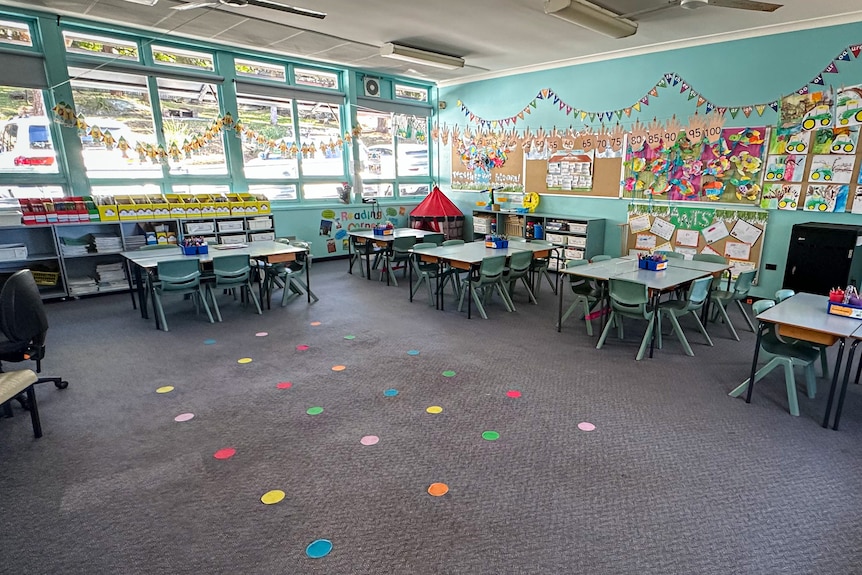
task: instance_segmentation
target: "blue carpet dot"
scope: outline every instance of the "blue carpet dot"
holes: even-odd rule
[[[395,389],[388,389],[383,392],[384,396],[388,396],[389,397],[398,395],[398,391]]]
[[[306,551],[309,558],[321,558],[329,554],[333,546],[331,541],[324,539],[318,539],[307,546]]]
[[[409,350],[407,353],[408,355],[415,356],[420,354],[421,353],[417,350]]]
[[[216,343],[216,340],[212,339],[208,339],[203,341],[204,345],[211,345]]]

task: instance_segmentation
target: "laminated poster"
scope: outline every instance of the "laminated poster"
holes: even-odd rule
[[[672,246],[669,242],[666,242],[656,246],[655,251],[669,252],[673,252],[674,250]]]
[[[697,254],[696,248],[686,247],[682,247],[678,246],[676,249],[676,252],[685,255],[687,259],[691,260],[693,256]]]
[[[838,91],[836,99],[836,127],[855,126],[862,125],[862,85],[853,85],[855,86],[843,87]]]
[[[746,243],[729,241],[725,243],[724,254],[729,260],[748,260],[750,256],[751,245]]]
[[[707,244],[713,243],[722,239],[728,236],[728,231],[724,221],[717,221],[708,227],[703,229],[702,233]]]
[[[862,185],[856,188],[854,200],[852,206],[852,213],[862,214]]]
[[[695,230],[687,230],[679,229],[677,232],[676,241],[677,245],[682,246],[692,247],[696,248],[699,242],[699,233]]]
[[[701,254],[720,255],[718,252],[707,245],[701,250]]]
[[[743,220],[737,220],[737,221],[730,233],[731,236],[749,245],[754,245],[757,241],[762,233],[761,229]],[[733,259],[749,259],[747,256],[745,257],[738,257]]]
[[[816,130],[811,148],[811,154],[855,154],[859,133],[859,126],[848,127],[843,127],[827,128]]]
[[[649,215],[643,214],[629,219],[630,232],[634,234],[645,231],[650,229],[650,220]]]
[[[656,236],[649,234],[638,234],[636,241],[636,249],[640,249],[651,250],[655,249],[656,243]]]
[[[809,183],[850,183],[855,160],[855,156],[823,155],[813,156],[808,177]]]
[[[768,209],[796,210],[801,193],[801,184],[768,183],[764,185],[761,197],[761,208]]]
[[[732,277],[736,277],[741,273],[747,271],[756,269],[755,263],[751,261],[735,260],[732,259],[728,262],[731,266],[731,273]]]
[[[846,208],[847,197],[849,193],[849,185],[809,185],[804,204],[804,211],[829,212],[843,213]]]
[[[653,223],[650,232],[664,239],[669,241],[673,235],[675,228],[675,226],[671,223],[656,216]]]
[[[772,155],[778,155],[795,153],[796,154],[804,154],[809,152],[810,148],[811,132],[806,131],[802,131],[801,126],[796,126],[791,128],[775,128],[771,130],[768,153]]]
[[[765,174],[765,181],[770,182],[774,181],[801,182],[804,176],[804,168],[807,156],[791,154],[792,155],[771,155],[767,158]]]

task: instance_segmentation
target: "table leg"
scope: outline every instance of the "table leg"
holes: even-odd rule
[[[445,311],[445,300],[443,290],[442,276],[445,266],[444,262],[441,259],[438,263],[438,268],[436,276],[436,285],[435,300],[439,302],[439,308],[441,311]]]
[[[558,302],[558,314],[557,329],[558,333],[561,332],[561,325],[563,302],[563,292],[561,284],[562,273],[558,272],[557,276],[557,280]],[[541,278],[538,279],[541,281]]]
[[[845,339],[841,338],[839,341],[839,349],[833,373],[832,381],[826,407],[824,417],[822,424],[823,429],[828,427],[834,397],[837,386],[845,345]]]
[[[468,302],[468,319],[471,319],[472,300],[473,290],[473,267],[471,264],[468,274],[468,292],[467,296]]]
[[[348,273],[352,275],[352,270],[354,261],[353,260],[352,244],[353,244],[352,238],[350,238],[348,242],[348,258],[349,266]],[[361,266],[361,261],[360,264]]]
[[[854,340],[850,347],[843,381],[837,405],[836,406],[836,411],[833,423],[833,430],[838,430],[838,427],[842,411],[846,392],[849,381],[850,372],[852,368],[853,361],[856,348],[860,340]],[[857,369],[857,380],[858,382],[859,372]]]
[[[126,269],[126,275],[129,287],[129,292],[131,296],[133,307],[133,309],[137,309],[137,303],[135,291],[133,284],[132,276],[133,272],[131,266],[132,265],[130,261],[126,259],[125,263]]]
[[[652,301],[653,319],[653,334],[650,343],[650,347],[649,358],[653,358],[655,342],[658,336],[658,327],[659,323],[658,312],[659,314],[658,305],[661,293],[656,289],[656,294],[651,297]]]
[[[134,272],[135,282],[137,283],[138,301],[140,307],[141,317],[145,319],[149,319],[147,309],[147,295],[146,288],[144,284],[141,272],[142,267],[138,265],[134,265]]]
[[[311,302],[311,293],[312,293],[310,281],[310,272],[311,256],[310,251],[307,251],[305,255],[306,260],[304,264],[306,276],[307,296],[307,300],[310,305]]]
[[[365,242],[365,255],[367,271],[366,278],[367,280],[371,280],[371,263],[370,258],[371,244],[371,240]]]
[[[750,403],[753,389],[755,381],[755,377],[757,369],[757,364],[759,356],[760,345],[762,338],[763,332],[766,326],[765,322],[760,322],[758,327],[755,346],[754,353],[748,387],[746,397],[746,403]],[[778,329],[774,325],[772,329]]]

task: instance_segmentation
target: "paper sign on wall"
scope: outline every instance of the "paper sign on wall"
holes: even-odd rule
[[[724,252],[726,257],[733,260],[748,260],[750,256],[751,245],[747,243],[728,241],[725,244]]]
[[[737,220],[737,221],[730,233],[731,236],[747,244],[752,245],[756,243],[762,233],[761,229],[742,220]],[[738,259],[749,259],[747,257]]]
[[[724,221],[718,221],[707,227],[702,230],[705,241],[709,244],[720,240],[728,236],[728,231]]]
[[[673,224],[658,217],[656,217],[650,230],[650,232],[664,239],[669,241],[671,238],[675,229]]]
[[[674,251],[672,245],[668,242],[666,242],[657,246],[656,245],[655,251],[671,252]]]
[[[650,228],[650,222],[649,215],[646,214],[634,217],[629,219],[629,223],[630,231],[632,234],[645,231]]]
[[[640,249],[653,250],[656,245],[656,236],[649,234],[638,234],[636,241],[636,249]]]
[[[705,246],[701,251],[702,254],[718,255],[722,255],[717,252],[717,251],[713,249],[709,246]]]
[[[690,257],[698,253],[696,248],[688,247],[682,247],[678,246],[675,251],[686,256],[686,259],[693,259]]]
[[[699,240],[699,233],[695,230],[686,230],[681,229],[677,230],[676,243],[681,246],[697,247]]]
[[[734,278],[739,274],[746,271],[755,270],[756,266],[754,262],[750,261],[734,260],[728,260],[731,265],[731,273]]]

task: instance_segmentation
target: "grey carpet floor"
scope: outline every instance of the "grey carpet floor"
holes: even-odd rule
[[[347,274],[344,260],[314,263],[312,281],[320,303],[294,302],[259,315],[222,297],[223,324],[210,325],[179,297],[167,303],[170,333],[156,331],[121,294],[51,304],[47,374],[61,374],[71,382],[66,391],[43,385],[37,390],[45,436],[34,441],[26,414],[16,405],[13,419],[0,419],[0,572],[30,574],[156,573],[235,574],[842,574],[862,574],[862,392],[851,386],[840,432],[819,427],[829,382],[822,379],[816,400],[799,393],[801,417],[788,415],[782,374],[776,370],[757,389],[752,404],[726,396],[748,373],[755,336],[741,329],[742,342],[731,341],[722,325],[710,325],[716,347],[708,348],[689,323],[684,323],[697,357],[686,357],[671,335],[653,360],[633,361],[643,327],[630,321],[624,342],[612,337],[601,351],[573,318],[559,334],[554,328],[556,301],[545,284],[537,307],[516,292],[517,312],[507,314],[498,300],[488,305],[489,320],[467,320],[448,299],[444,313],[407,298],[406,282],[395,288]],[[308,559],[305,546],[317,539],[330,539],[334,549],[323,559]],[[283,490],[286,498],[273,506],[260,503],[269,490]],[[437,481],[449,486],[447,495],[433,498],[426,489]],[[221,448],[237,449],[230,460],[213,458]],[[376,446],[359,443],[368,434],[380,437]],[[497,441],[483,440],[485,430],[500,433]],[[313,405],[325,408],[319,416],[305,413]],[[194,413],[190,421],[174,421],[182,413]],[[160,386],[174,386],[172,393],[155,393]],[[583,421],[595,425],[595,431],[581,431]]]

